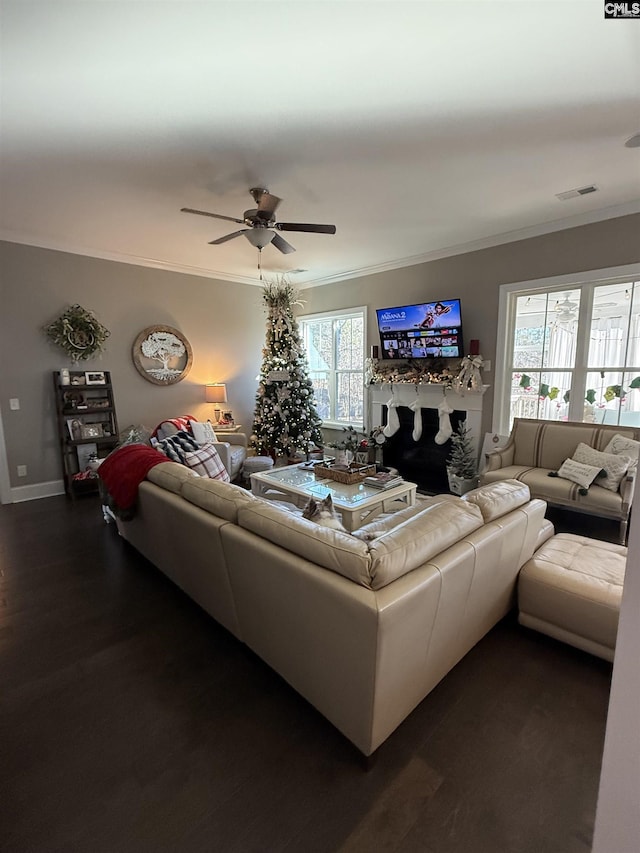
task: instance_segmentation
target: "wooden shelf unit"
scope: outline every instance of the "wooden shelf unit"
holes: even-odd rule
[[[59,371],[52,373],[56,405],[56,415],[63,475],[66,494],[73,499],[77,497],[98,492],[98,477],[76,479],[76,475],[86,470],[88,457],[93,450],[99,458],[104,458],[117,446],[119,430],[110,372],[104,372],[104,383],[87,385],[85,371],[69,371],[71,384],[62,384]]]

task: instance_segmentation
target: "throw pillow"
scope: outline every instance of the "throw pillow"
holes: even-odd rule
[[[568,458],[563,463],[555,476],[575,483],[579,485],[581,494],[587,494],[588,489],[595,479],[601,476],[606,476],[604,469],[578,462],[574,459]]]
[[[198,445],[194,438],[185,431],[179,431],[179,432],[160,441],[154,445],[156,449],[163,453],[172,461],[186,464],[185,459],[185,454],[190,451],[197,450]]]
[[[191,427],[194,437],[199,446],[201,446],[209,442],[216,442],[217,438],[211,422],[207,421],[208,422],[192,422]]]
[[[185,453],[185,464],[194,471],[202,476],[207,477],[225,482],[230,482],[230,476],[223,464],[217,451],[213,444],[208,443],[196,450]]]
[[[619,434],[615,434],[605,448],[603,452],[618,455],[623,455],[628,457],[632,460],[628,468],[633,469],[637,467],[640,449],[640,442]]]
[[[573,459],[578,462],[597,467],[599,469],[603,468],[606,472],[606,476],[599,480],[598,484],[611,491],[618,491],[622,479],[628,469],[630,461],[629,457],[598,451],[584,443],[580,443],[573,455]]]

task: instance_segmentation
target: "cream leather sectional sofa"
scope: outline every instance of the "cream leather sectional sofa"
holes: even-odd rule
[[[377,538],[368,541],[317,525],[236,486],[196,476],[180,464],[169,462],[155,466],[140,487],[136,515],[129,521],[118,520],[119,533],[241,641],[245,643],[338,728],[365,756],[369,757],[448,672],[512,607],[518,571],[554,529],[544,520],[545,502],[530,499],[528,487],[514,481],[479,489],[464,497],[442,496],[426,499],[362,529]]]

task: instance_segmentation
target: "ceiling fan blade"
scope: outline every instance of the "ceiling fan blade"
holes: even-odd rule
[[[242,234],[249,229],[242,229],[237,231],[236,231],[215,240],[209,241],[209,245],[218,245],[228,241]]]
[[[281,201],[281,199],[265,190],[261,194],[257,194],[257,191],[254,191],[254,195],[257,205],[257,214],[261,219],[270,220],[272,219],[275,212]]]
[[[220,219],[233,222],[240,224],[244,223],[245,220],[227,216],[194,209],[184,207],[180,209],[182,213],[183,212]]]
[[[278,234],[274,234],[271,244],[283,253],[288,254],[296,251],[294,247],[285,240]]]
[[[278,222],[273,226],[279,230],[287,231],[310,232],[315,233],[336,234],[336,225],[320,224]]]

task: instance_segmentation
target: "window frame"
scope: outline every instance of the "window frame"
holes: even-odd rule
[[[493,408],[492,432],[503,435],[509,434],[511,383],[510,379],[513,360],[513,346],[516,315],[516,297],[542,292],[561,291],[576,289],[588,292],[597,286],[640,280],[640,263],[600,269],[559,276],[511,283],[500,286],[497,329],[495,372],[495,388]],[[588,373],[594,371],[588,367],[588,353],[589,335],[583,335],[582,346],[576,350],[575,366],[571,371],[578,382],[584,382]],[[581,298],[578,321],[580,326],[590,328],[592,307],[591,300]],[[570,405],[569,419],[579,419],[572,417],[572,409]],[[574,405],[582,405],[582,401],[574,401]]]
[[[330,395],[330,417],[322,422],[322,426],[331,429],[340,429],[350,426],[360,432],[364,431],[367,408],[366,386],[364,380],[367,345],[367,320],[368,310],[367,306],[358,306],[349,308],[318,312],[313,314],[298,315],[296,319],[299,327],[307,359],[310,378],[314,372],[311,367],[307,343],[306,323],[328,320],[332,321],[357,318],[362,319],[363,325],[362,365],[360,370],[337,370],[333,367],[329,372],[329,385],[333,389]],[[336,379],[339,374],[352,373],[361,372],[363,381],[363,422],[350,422],[335,420],[336,389],[337,389]],[[332,346],[335,360],[335,351],[336,343],[335,330],[332,326]]]

